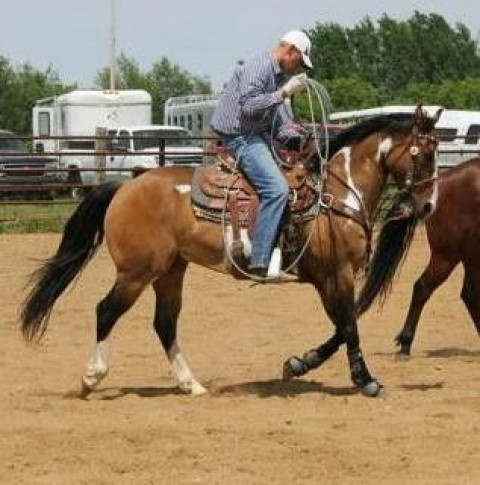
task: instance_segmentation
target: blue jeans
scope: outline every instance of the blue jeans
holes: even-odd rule
[[[264,268],[268,267],[271,255],[278,233],[280,223],[288,201],[289,191],[288,185],[275,160],[264,137],[259,135],[241,136],[225,136],[226,147],[235,157],[240,167],[254,187],[260,199],[260,204],[252,240],[252,251],[250,263],[250,268]]]

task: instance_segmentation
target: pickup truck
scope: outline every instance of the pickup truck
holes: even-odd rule
[[[43,155],[40,153],[32,153],[23,140],[17,137],[13,132],[6,130],[0,130],[0,197],[14,197],[27,194],[32,195],[41,195],[50,197],[57,191],[43,188],[42,185],[47,184],[60,183],[64,182],[63,177],[57,172],[46,172],[45,170],[58,168],[58,161],[56,157]],[[37,191],[34,186],[39,186]],[[21,187],[27,185],[31,187]]]
[[[61,166],[83,169],[76,172],[70,172],[69,182],[79,184],[89,185],[98,183],[100,178],[103,181],[118,181],[134,177],[147,170],[163,166],[195,166],[201,164],[203,160],[203,149],[192,142],[186,129],[180,126],[160,125],[148,125],[144,126],[125,126],[108,129],[107,134],[105,169],[105,175],[99,178],[99,173],[87,169],[94,166],[94,151],[90,154],[75,155],[69,149],[69,154],[61,157]],[[81,189],[73,193],[74,197],[81,197]]]

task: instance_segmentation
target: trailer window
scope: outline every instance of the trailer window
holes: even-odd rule
[[[165,146],[170,147],[191,146],[191,141],[184,130],[139,130],[134,132],[133,136],[134,140],[134,149],[138,151],[155,148],[158,149],[161,145],[161,140],[165,140]]]
[[[436,128],[435,130],[439,141],[444,142],[453,142],[455,139],[457,135],[457,129],[453,128]]]
[[[203,129],[203,117],[201,113],[197,114],[197,128],[200,133]]]
[[[130,147],[130,134],[129,132],[125,130],[121,130],[118,137],[118,144],[120,149],[128,151]]]
[[[188,130],[191,131],[193,127],[193,122],[192,115],[188,115],[187,120],[188,120],[187,123],[188,123],[187,126]]]
[[[465,144],[477,144],[478,142],[479,137],[480,133],[480,125],[471,125],[468,130],[465,139]]]
[[[38,114],[38,118],[39,136],[50,136],[50,113],[48,112],[39,112]]]
[[[92,139],[92,141],[86,140],[69,140],[62,146],[65,148],[71,150],[94,150],[95,148],[95,143]]]

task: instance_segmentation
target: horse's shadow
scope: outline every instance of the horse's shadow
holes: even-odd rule
[[[455,347],[446,347],[438,349],[426,351],[425,353],[427,358],[440,358],[463,357],[476,357],[480,356],[480,350],[472,350]]]
[[[353,395],[360,392],[352,387],[337,387],[325,386],[321,383],[317,382],[298,379],[287,381],[280,379],[269,379],[271,380],[245,382],[227,385],[219,385],[213,382],[207,383],[208,395],[212,397],[219,397],[231,395],[255,395],[261,398],[279,397],[288,398],[311,393],[321,393],[336,396],[346,396]],[[143,398],[148,398],[163,397],[175,395],[186,395],[177,387],[110,387],[95,391],[96,399],[106,401],[115,400],[130,395],[134,395]]]
[[[383,351],[385,352],[375,352],[371,355],[386,357],[393,356],[398,360],[406,360],[406,361],[417,358],[443,358],[466,357],[480,357],[480,350],[472,350],[456,347],[445,347],[443,348],[423,351],[419,353],[415,353],[412,355],[406,356],[398,352]]]
[[[433,383],[429,384],[422,383],[416,384],[403,384],[399,386],[398,387],[403,390],[408,391],[421,391],[425,392],[427,391],[439,389],[443,389],[444,385],[443,381]]]
[[[178,387],[110,387],[101,389],[95,392],[96,398],[98,400],[110,401],[130,395],[132,395],[143,398],[147,398],[164,397],[174,395],[185,395]]]
[[[287,381],[280,379],[270,379],[262,381],[251,381],[217,387],[212,394],[217,395],[255,395],[261,398],[279,397],[290,398],[300,395],[312,393],[320,393],[338,396],[346,396],[355,394],[359,391],[351,387],[338,387],[324,386],[321,382],[309,381],[301,379],[295,379]]]

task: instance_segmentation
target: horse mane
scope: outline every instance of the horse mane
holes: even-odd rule
[[[329,142],[329,152],[330,156],[336,153],[344,147],[360,142],[372,134],[378,132],[408,134],[412,129],[415,117],[413,113],[394,113],[392,114],[380,115],[365,119],[358,123],[347,128],[334,137]],[[433,119],[425,115],[421,120],[419,131],[422,133],[427,133],[433,130],[435,124]]]

